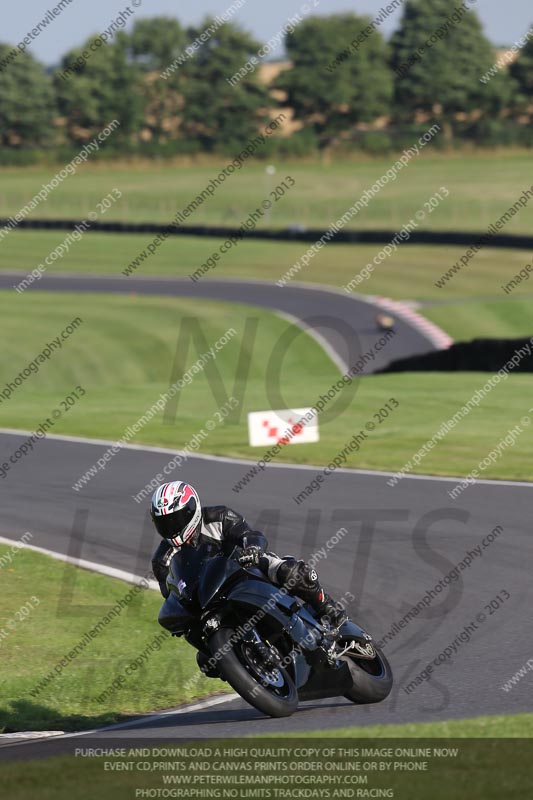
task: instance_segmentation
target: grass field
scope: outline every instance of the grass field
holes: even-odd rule
[[[35,376],[31,375],[0,408],[0,426],[34,430],[78,384],[86,389],[86,395],[56,421],[52,432],[117,440],[167,390],[183,318],[193,316],[188,301],[162,298],[26,293],[13,301],[10,292],[0,292],[0,307],[5,335],[0,364],[6,382],[12,379],[78,314],[84,322]],[[287,404],[293,407],[310,406],[339,379],[337,370],[314,340],[302,335],[289,350],[275,381],[267,366],[276,343],[289,323],[263,311],[213,302],[195,303],[194,314],[210,345],[232,326],[238,333],[220,352],[216,361],[222,383],[206,369],[181,391],[175,417],[167,423],[159,412],[131,441],[182,449],[216,412],[223,397],[234,393],[241,403],[235,417],[217,423],[200,445],[200,451],[255,460],[262,457],[263,450],[247,446],[246,412]],[[345,466],[396,471],[487,381],[482,372],[456,375],[416,373],[360,378],[348,407],[339,415],[321,416],[321,442],[284,448],[276,460],[327,465],[368,422],[376,421],[373,415],[392,397],[401,405],[348,456]],[[500,385],[420,462],[417,472],[450,475],[468,475],[530,407],[533,375],[514,375]],[[533,479],[530,454],[532,435],[529,429],[482,476],[487,477]],[[243,341],[251,359],[248,374],[234,382]],[[209,345],[191,347],[182,369],[188,368]],[[246,317],[257,319],[257,337],[245,332]],[[272,392],[277,380],[283,388],[283,401]]]
[[[13,376],[77,313],[87,322],[65,346],[64,352],[17,391],[17,400],[0,404],[0,425],[33,429],[77,384],[86,384],[89,391],[80,403],[55,423],[54,432],[117,439],[168,387],[182,317],[196,316],[211,343],[233,324],[239,334],[216,361],[229,395],[247,316],[258,318],[258,333],[250,349],[252,360],[248,378],[235,386],[241,410],[211,432],[200,450],[255,459],[261,456],[246,445],[246,412],[270,407],[311,405],[337,378],[336,370],[314,342],[301,337],[286,358],[278,383],[284,386],[284,401],[267,392],[265,367],[286,324],[271,314],[230,305],[137,297],[134,279],[122,276],[122,271],[150,242],[152,236],[88,234],[53,265],[54,271],[124,277],[124,297],[44,295],[30,288],[22,295],[6,291],[0,297],[6,339],[0,362],[7,381]],[[376,268],[370,278],[357,287],[360,293],[421,301],[423,312],[458,340],[481,336],[532,336],[532,292],[526,280],[509,296],[501,288],[531,260],[529,252],[486,248],[441,290],[434,283],[465,253],[463,248],[405,245]],[[454,375],[398,375],[362,379],[348,410],[332,421],[321,420],[321,443],[288,448],[277,457],[281,460],[325,464],[345,447],[349,432],[357,432],[391,396],[402,404],[392,418],[372,432],[372,440],[348,457],[346,466],[397,471],[486,380],[482,373]],[[532,156],[515,153],[496,159],[488,155],[445,157],[425,154],[380,194],[356,224],[400,227],[417,208],[424,192],[444,181],[454,191],[430,218],[435,227],[483,227],[512,199]],[[43,206],[47,213],[82,217],[115,183],[124,191],[124,199],[107,214],[164,221],[208,180],[216,163],[170,165],[91,165],[63,183]],[[426,456],[418,471],[452,475],[468,474],[527,410],[533,376],[513,376]],[[327,166],[300,162],[286,166],[297,177],[297,185],[284,201],[301,210],[300,223],[323,225],[328,214],[342,213],[351,195],[383,172],[386,162],[369,159]],[[294,265],[309,246],[303,243],[242,242],[223,257],[219,265],[204,278],[251,278],[277,281]],[[175,424],[167,425],[160,414],[137,434],[136,442],[183,447],[219,406],[203,374],[181,394]],[[200,221],[234,223],[262,195],[269,179],[262,163],[249,163],[198,211]],[[220,246],[221,240],[173,236],[134,272],[139,277],[190,275]],[[381,246],[327,245],[295,278],[342,288],[379,252]],[[66,232],[14,231],[2,240],[0,269],[29,273],[65,239]],[[528,459],[531,435],[527,431],[484,476],[526,479],[533,477]],[[11,212],[46,175],[43,168],[3,171],[5,210]],[[272,224],[291,222],[290,215],[281,202],[274,205]],[[530,208],[515,217],[512,226],[519,230]]]
[[[533,156],[528,152],[498,151],[494,153],[436,154],[426,150],[399,173],[397,179],[386,186],[350,224],[356,228],[400,228],[444,185],[451,194],[425,221],[424,226],[434,229],[465,229],[484,230],[518,199],[522,190],[532,186],[529,177]],[[294,224],[323,228],[343,214],[396,161],[396,155],[377,159],[357,158],[326,164],[301,161],[278,163],[276,175],[267,175],[264,161],[248,161],[241,170],[230,175],[211,198],[195,211],[188,221],[192,224],[217,224],[238,225],[261,203],[286,175],[292,176],[297,183],[273,208],[262,224],[279,228]],[[124,195],[105,218],[118,220],[170,222],[177,209],[186,207],[231,159],[161,162],[112,164],[104,162],[89,164],[65,180],[34,213],[33,217],[86,217],[113,188],[118,188]],[[0,216],[11,216],[20,210],[64,165],[55,167],[1,168],[1,185]],[[530,232],[533,221],[533,203],[507,224],[506,232]]]
[[[531,337],[533,333],[533,298],[518,298],[513,297],[493,302],[480,303],[460,301],[454,303],[423,307],[422,314],[444,328],[456,341],[466,340],[473,338],[498,338]]]
[[[24,549],[12,555],[12,561],[1,569],[2,591],[0,595],[0,629],[7,633],[0,642],[0,732],[34,730],[81,730],[111,723],[142,712],[170,707],[217,690],[224,691],[225,683],[204,678],[197,670],[194,649],[181,639],[163,636],[164,632],[156,620],[162,599],[157,591],[143,590],[124,601],[132,586],[121,581],[92,573]],[[95,636],[67,662],[61,663],[90,630],[115,607],[123,600],[122,610],[97,630]],[[97,699],[114,682],[117,686],[100,703]],[[145,657],[126,674],[125,670],[143,653]],[[9,546],[0,545],[0,558],[10,552]],[[40,689],[40,684],[49,674],[52,678]],[[23,618],[20,610],[27,605],[28,615]]]
[[[435,286],[435,282],[464,254],[466,248],[417,245],[402,245],[392,256],[376,267],[370,278],[358,285],[356,291],[365,294],[388,296],[393,298],[444,301],[467,298],[501,300],[504,304],[516,298],[533,294],[533,281],[523,281],[511,295],[505,295],[501,288],[531,260],[531,254],[525,251],[486,248],[442,289]],[[52,271],[79,274],[108,274],[123,278],[125,289],[135,290],[133,277],[123,277],[122,272],[152,240],[152,235],[123,235],[88,233],[79,242],[72,244],[68,253],[54,263]],[[248,278],[278,281],[300,259],[310,245],[306,243],[281,243],[244,241],[221,257],[215,269],[208,272],[202,280],[232,278]],[[339,289],[350,282],[381,250],[381,245],[330,245],[325,246],[295,277],[296,281],[328,284]],[[134,273],[137,277],[189,276],[221,246],[222,239],[179,237],[167,239]],[[0,243],[0,270],[20,270],[25,275],[39,265],[67,237],[67,232],[14,231]]]

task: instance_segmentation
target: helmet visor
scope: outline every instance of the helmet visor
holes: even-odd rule
[[[178,546],[184,543],[181,534],[193,518],[196,510],[196,502],[192,499],[185,508],[179,509],[166,515],[158,516],[154,518],[155,527],[160,535],[166,539],[177,539],[174,543]]]

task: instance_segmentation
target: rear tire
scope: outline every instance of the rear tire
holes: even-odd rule
[[[376,648],[376,658],[371,661],[366,661],[343,655],[342,660],[347,662],[352,676],[353,688],[344,696],[355,704],[368,704],[381,702],[388,696],[392,688],[393,682],[392,671],[388,661],[382,652]]]
[[[286,670],[281,667],[277,669],[284,684],[277,690],[274,686],[267,688],[260,683],[260,675],[253,676],[253,667],[246,663],[246,659],[241,649],[243,644],[240,640],[235,641],[236,634],[232,628],[225,627],[220,629],[213,634],[209,642],[209,647],[213,655],[217,660],[218,667],[223,677],[244,700],[261,712],[271,717],[281,717],[290,716],[298,707],[298,695],[295,685]]]

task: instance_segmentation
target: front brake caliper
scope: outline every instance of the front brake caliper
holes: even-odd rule
[[[214,633],[220,626],[220,618],[216,615],[212,615],[203,621],[204,632],[206,635],[210,635]]]

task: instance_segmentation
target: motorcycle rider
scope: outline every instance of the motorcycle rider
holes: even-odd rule
[[[167,598],[170,594],[166,581],[171,560],[181,547],[197,547],[207,544],[206,553],[210,557],[221,550],[228,553],[237,545],[244,549],[238,561],[244,567],[257,567],[276,585],[287,588],[290,593],[309,603],[320,619],[324,618],[335,627],[339,627],[346,618],[344,609],[331,598],[321,587],[316,571],[303,561],[290,556],[281,557],[268,550],[268,541],[261,532],[252,530],[242,515],[223,505],[202,507],[198,493],[190,484],[182,481],[174,481],[160,485],[154,492],[151,503],[151,516],[155,526],[162,539],[152,558],[153,575],[158,580],[163,597]],[[209,668],[205,655],[200,650],[196,657],[200,668],[208,677],[218,677],[218,671]],[[190,643],[197,647],[199,643],[186,636]]]

